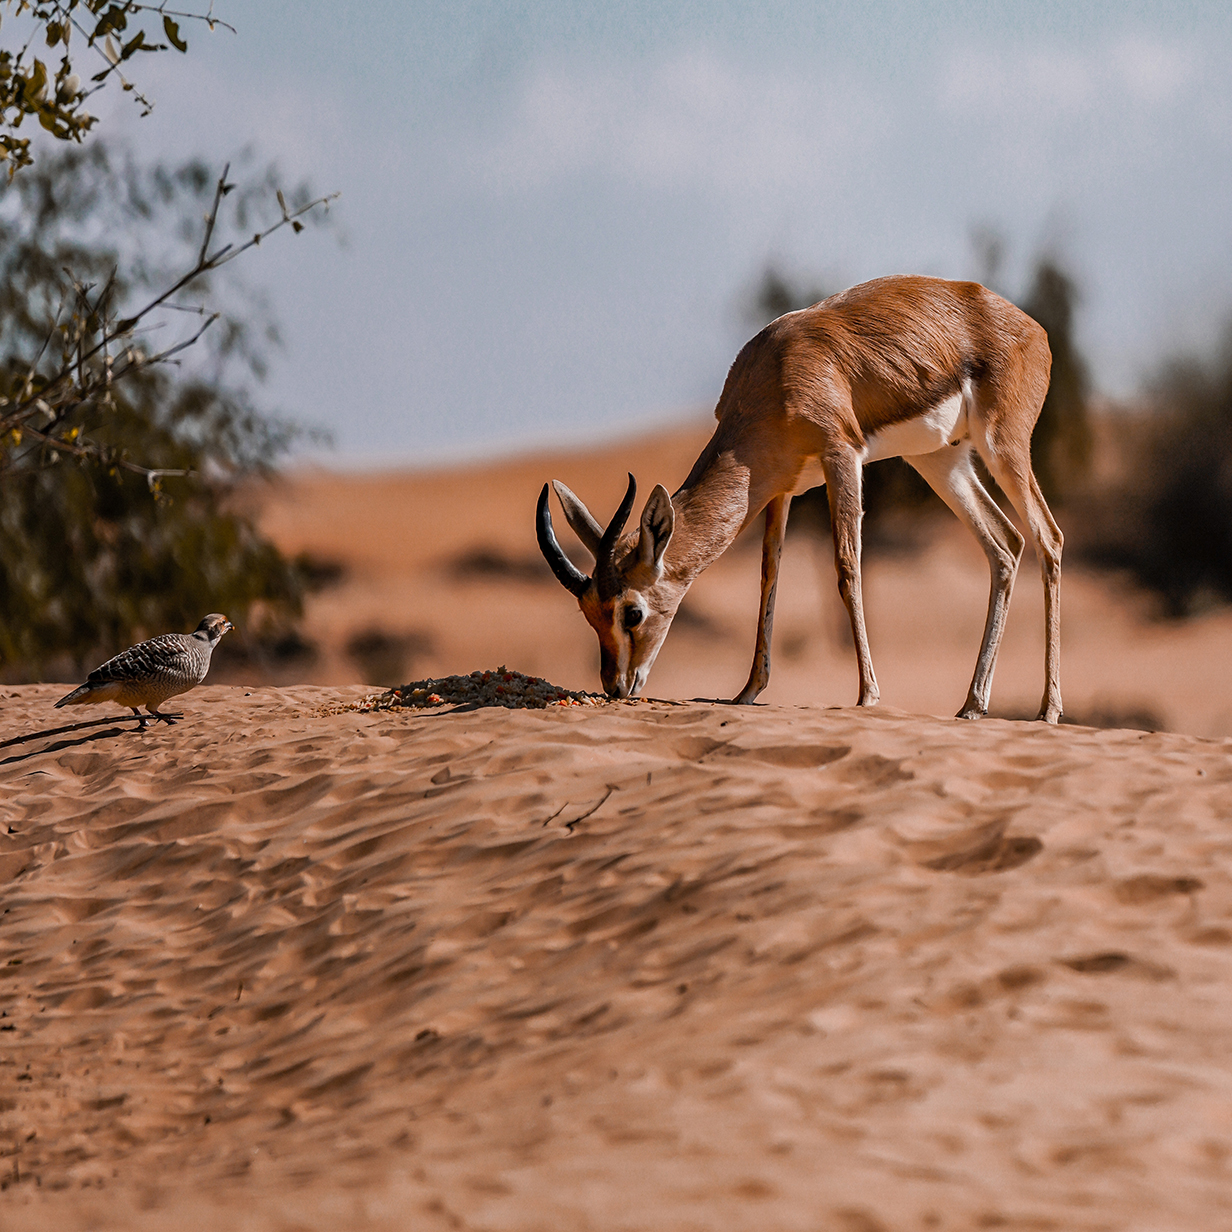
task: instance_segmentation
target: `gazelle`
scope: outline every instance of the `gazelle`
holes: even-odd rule
[[[861,589],[862,465],[873,460],[902,455],[978,539],[990,563],[991,591],[982,642],[961,718],[978,718],[987,712],[991,682],[1024,540],[979,480],[971,454],[978,453],[1028,527],[1042,568],[1045,602],[1045,683],[1039,718],[1055,724],[1061,716],[1059,583],[1063,540],[1030,466],[1030,437],[1049,385],[1051,358],[1045,331],[1022,311],[979,284],[900,275],[865,283],[771,322],[736,356],[715,411],[719,427],[674,495],[655,485],[634,533],[621,536],[637,491],[632,474],[618,513],[604,529],[568,487],[553,481],[567,520],[596,563],[589,578],[569,561],[553,534],[546,483],[538,502],[537,533],[541,549],[557,578],[572,592],[600,640],[602,685],[613,698],[638,695],[690,583],[764,510],[761,605],[752,670],[735,703],[751,703],[768,683],[773,612],[779,563],[791,497],[824,481],[830,507],[839,590],[850,616],[860,677],[859,705],[872,706],[880,698],[866,634]]]

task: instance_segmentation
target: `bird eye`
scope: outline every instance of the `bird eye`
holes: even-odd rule
[[[639,608],[634,607],[625,609],[623,618],[626,629],[636,628],[641,623],[644,618],[645,613]]]

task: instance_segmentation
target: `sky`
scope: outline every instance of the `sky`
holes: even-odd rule
[[[246,148],[320,191],[340,191],[332,231],[281,236],[245,257],[244,277],[267,292],[285,340],[260,399],[267,408],[333,431],[335,466],[427,465],[618,437],[710,413],[734,355],[754,328],[746,306],[765,267],[835,290],[883,274],[909,272],[963,278],[983,273],[973,235],[990,229],[1006,241],[998,289],[1020,297],[1039,254],[1060,258],[1081,287],[1078,336],[1101,392],[1127,398],[1169,354],[1214,346],[1232,313],[1232,12],[1224,3],[865,2],[690,0],[215,0],[215,10],[237,33],[180,25],[191,49],[141,58],[131,74],[157,105],[146,119],[118,92],[98,96],[99,129],[152,158],[202,155],[220,164]]]

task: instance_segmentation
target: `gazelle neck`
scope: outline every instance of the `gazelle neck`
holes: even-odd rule
[[[671,498],[675,513],[675,527],[665,560],[667,575],[687,586],[727,549],[757,510],[749,510],[750,470],[737,462],[730,451],[713,452],[707,449],[698,460],[688,478]]]

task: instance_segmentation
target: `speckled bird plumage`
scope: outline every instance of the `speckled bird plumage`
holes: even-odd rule
[[[165,700],[190,690],[203,681],[208,671],[214,646],[233,626],[222,614],[207,615],[192,634],[163,634],[142,642],[118,654],[90,673],[85,683],[55,703],[56,707],[112,701],[132,708],[144,727],[148,721],[137,709],[143,705],[150,715],[170,723],[172,719],[157,709]]]

